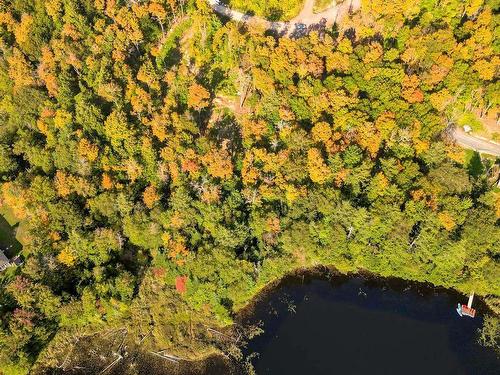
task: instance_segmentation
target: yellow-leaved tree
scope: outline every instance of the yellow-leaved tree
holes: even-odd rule
[[[325,163],[322,156],[320,151],[316,148],[310,148],[308,152],[307,158],[309,175],[312,181],[316,183],[322,184],[329,180],[332,176],[332,172]]]
[[[210,93],[202,86],[194,82],[189,88],[188,102],[188,106],[198,111],[205,108],[209,105],[208,99],[210,98]]]

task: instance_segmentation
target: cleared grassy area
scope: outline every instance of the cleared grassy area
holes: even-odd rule
[[[298,15],[302,8],[305,0],[255,0],[251,1],[245,0],[225,0],[224,3],[234,9],[255,15],[260,16],[272,21],[286,21]]]
[[[178,43],[185,31],[190,27],[191,23],[191,19],[186,19],[173,27],[169,32],[156,58],[156,63],[159,68],[163,68],[167,65],[173,65],[180,57],[180,53],[176,51],[178,47]]]
[[[16,229],[10,226],[6,219],[2,216],[0,216],[0,249],[2,249],[6,255],[9,258],[17,254],[21,251],[22,247],[21,243],[16,239]]]
[[[491,111],[491,113],[481,115],[479,110],[475,110],[471,111],[465,111],[458,116],[457,121],[457,125],[461,128],[466,125],[470,126],[472,130],[472,134],[479,137],[499,143],[500,143],[500,126],[497,121],[497,111]]]
[[[471,127],[473,132],[479,132],[483,130],[484,130],[483,126],[481,122],[474,113],[470,112],[464,112],[460,117],[458,120],[458,125],[461,127],[467,125]]]
[[[315,0],[314,5],[313,11],[316,13],[319,13],[329,8],[334,5],[338,2],[342,2],[343,1],[327,0]]]
[[[16,218],[11,209],[7,205],[0,206],[0,249],[3,249],[8,258],[18,254],[22,249],[22,244],[25,233],[25,225]]]
[[[13,226],[19,222],[19,221],[15,216],[11,209],[7,206],[5,204],[1,206],[0,207],[0,215],[5,218],[9,225],[12,226]]]

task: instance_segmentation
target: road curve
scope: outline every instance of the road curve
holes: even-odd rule
[[[273,22],[261,17],[249,15],[239,11],[230,8],[216,0],[206,0],[211,8],[217,13],[238,22],[250,23],[263,26],[264,28],[273,30],[282,35],[292,35],[298,32],[303,32],[305,28],[319,24],[332,25],[347,13],[357,11],[361,5],[361,0],[355,0],[347,1],[341,4],[334,5],[320,13],[313,13],[314,0],[306,0],[300,13],[290,21],[286,22],[281,21]]]
[[[476,151],[480,153],[488,154],[500,157],[500,144],[495,143],[484,139],[478,138],[466,133],[459,129],[456,129],[453,133],[453,137],[457,143],[459,145],[465,148],[471,149]]]

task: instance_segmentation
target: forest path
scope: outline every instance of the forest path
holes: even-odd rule
[[[249,23],[257,25],[261,25],[268,29],[274,30],[283,36],[287,35],[299,36],[306,33],[307,28],[316,25],[332,25],[337,22],[348,13],[357,11],[361,6],[361,0],[348,0],[341,4],[332,5],[331,7],[319,13],[314,13],[314,0],[306,0],[300,13],[290,21],[286,22],[281,21],[277,22],[270,21],[261,17],[249,15],[233,9],[221,4],[219,0],[206,0],[214,11],[235,21]]]

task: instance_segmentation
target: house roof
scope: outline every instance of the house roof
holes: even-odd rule
[[[0,251],[0,266],[4,265],[5,263],[9,263],[9,260],[5,255],[1,249]]]

